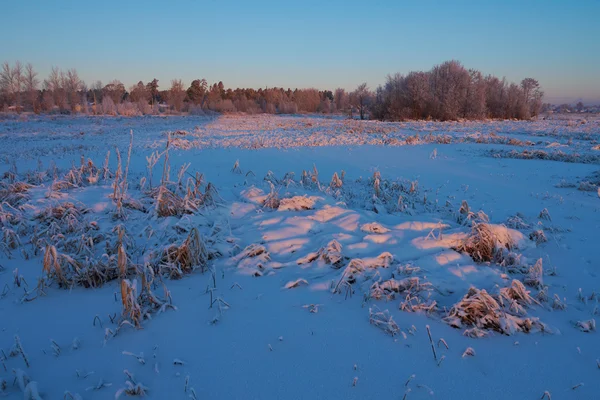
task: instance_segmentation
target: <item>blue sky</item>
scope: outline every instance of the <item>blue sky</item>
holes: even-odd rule
[[[202,77],[211,82],[222,80],[227,87],[283,87],[352,88],[365,80],[372,89],[382,83],[388,73],[424,70],[449,59],[457,59],[466,66],[515,81],[531,76],[540,80],[549,101],[558,102],[580,99],[600,102],[600,1],[509,0],[499,1],[366,1],[285,1],[193,1],[189,0],[133,1],[18,0],[4,4],[0,28],[0,61],[31,62],[44,78],[53,65],[63,68],[76,68],[86,83],[119,79],[128,86],[140,80],[147,81],[156,77],[164,89],[173,78],[183,79],[185,84]]]

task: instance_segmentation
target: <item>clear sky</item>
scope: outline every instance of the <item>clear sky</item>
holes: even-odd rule
[[[127,85],[157,78],[162,88],[168,87],[172,78],[180,78],[187,86],[194,78],[206,78],[210,83],[222,80],[226,87],[282,87],[353,88],[365,80],[372,89],[382,83],[388,73],[426,70],[446,60],[457,59],[466,66],[515,81],[531,76],[539,80],[546,93],[546,101],[558,102],[579,100],[600,102],[600,0],[545,0],[451,1],[301,0],[260,1],[122,0],[75,1],[69,0],[17,0],[3,2],[0,22],[0,61],[31,62],[44,78],[52,66],[75,68],[86,83],[118,79]]]

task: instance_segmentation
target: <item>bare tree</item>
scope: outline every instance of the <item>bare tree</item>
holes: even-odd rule
[[[0,90],[8,103],[8,104],[12,103],[13,99],[13,92],[12,94],[13,86],[13,70],[8,62],[4,62],[2,65],[2,69],[0,72]]]
[[[542,106],[543,92],[542,92],[538,81],[532,78],[526,78],[521,81],[521,87],[523,91],[523,95],[526,106],[526,110],[527,114],[526,118],[538,116]]]
[[[372,93],[369,90],[366,83],[361,83],[357,88],[350,96],[350,104],[358,110],[361,120],[365,119],[367,111],[373,97]]]
[[[431,100],[431,97],[429,87],[429,74],[426,72],[418,71],[409,73],[406,78],[406,93],[412,115],[411,117],[415,119],[424,118],[428,116],[427,107]]]
[[[349,100],[347,92],[342,88],[337,88],[335,91],[334,96],[334,100],[336,111],[346,111],[349,105]]]
[[[35,113],[39,113],[38,88],[40,82],[34,69],[31,63],[28,63],[25,68],[24,81],[24,89],[27,94],[28,101],[31,108]]]
[[[21,112],[21,94],[24,82],[23,67],[20,61],[16,61],[16,62],[13,68],[13,91],[15,98],[15,107],[17,112]]]
[[[511,82],[507,89],[507,95],[505,103],[505,118],[528,119],[530,115],[527,105],[526,99],[523,91],[521,87]]]
[[[21,106],[21,94],[24,81],[23,71],[23,67],[20,61],[17,61],[12,68],[8,62],[3,63],[0,73],[0,89],[10,103],[14,104],[17,112],[20,112]]]
[[[479,71],[471,69],[469,72],[469,83],[467,86],[467,92],[465,98],[464,108],[462,113],[465,118],[472,119],[478,119],[485,118],[486,114],[486,83],[483,76]]]
[[[52,102],[52,107],[58,106],[60,110],[64,110],[68,109],[68,104],[67,97],[65,89],[65,75],[63,71],[56,67],[52,67],[51,71],[48,77],[44,82],[44,86],[47,91],[51,92],[53,101]],[[51,103],[48,101],[44,101],[45,106],[47,106]],[[47,111],[51,111],[51,109],[46,109]]]
[[[79,111],[87,115],[90,113],[89,104],[87,95],[88,91],[87,85],[82,81],[79,94],[81,107]]]
[[[80,110],[80,102],[81,98],[78,92],[83,88],[84,84],[80,79],[76,70],[74,69],[69,69],[66,73],[65,77],[64,82],[65,89],[71,109],[71,111],[75,112]]]
[[[486,87],[486,108],[488,117],[495,118],[506,118],[506,114],[505,110],[508,97],[508,86],[505,79],[500,80],[499,78],[489,75],[485,77]]]
[[[90,89],[91,98],[93,101],[93,108],[92,110],[94,114],[100,114],[103,95],[103,90],[102,92],[103,87],[102,83],[99,79],[92,84],[92,85]]]

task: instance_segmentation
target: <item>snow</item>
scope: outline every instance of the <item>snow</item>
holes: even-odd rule
[[[103,399],[144,393],[146,398],[347,399],[386,398],[429,399],[439,398],[540,399],[546,390],[556,399],[595,399],[600,391],[600,343],[597,330],[600,254],[596,249],[600,218],[598,157],[600,122],[545,121],[423,122],[388,123],[299,116],[258,116],[100,118],[53,116],[0,119],[1,198],[0,279],[0,393],[10,398],[64,398]],[[60,288],[58,273],[42,267],[46,253],[52,262],[52,245],[59,261],[110,267],[115,277],[96,288],[72,283]],[[460,249],[476,224],[486,224],[494,239],[496,259],[479,263]],[[166,216],[157,215],[158,190],[164,170],[169,170],[169,190],[182,201]],[[480,305],[486,298],[501,327],[494,331],[488,318],[467,319],[458,304]],[[140,327],[123,313],[121,291],[141,301]],[[125,170],[132,131],[133,139],[127,182],[114,190],[117,147]],[[179,132],[168,153],[169,168],[164,169],[168,132]],[[153,297],[141,297],[148,282]],[[124,207],[116,209],[120,189]],[[108,150],[108,177],[103,167]],[[540,230],[548,241],[535,240]]]

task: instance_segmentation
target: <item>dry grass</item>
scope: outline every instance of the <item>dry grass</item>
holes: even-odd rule
[[[391,279],[381,282],[375,282],[370,289],[370,297],[377,299],[385,298],[389,300],[394,299],[396,294],[404,293],[408,294],[408,299],[418,296],[420,292],[431,290],[431,284],[427,282],[421,282],[420,277],[411,277],[399,280]]]
[[[585,332],[587,333],[596,331],[596,323],[595,319],[589,319],[591,320],[581,321],[576,321],[575,325],[580,331]]]
[[[504,256],[504,249],[510,250],[515,246],[510,236],[500,237],[495,233],[490,224],[483,222],[474,222],[471,231],[466,238],[455,250],[469,254],[475,262],[495,262],[502,263]]]
[[[79,273],[81,267],[79,263],[71,257],[65,254],[58,253],[55,247],[51,245],[47,245],[45,250],[43,260],[43,270],[49,278],[54,278],[58,283],[60,287],[67,288],[71,287],[74,282],[74,276]]]
[[[271,209],[275,209],[279,208],[281,201],[280,201],[278,192],[277,192],[273,183],[269,181],[270,188],[270,192],[265,199],[263,203],[263,208]]]
[[[285,198],[280,200],[278,208],[278,211],[297,211],[310,210],[314,208],[315,203],[314,199],[309,197],[303,196],[295,196],[291,198]]]
[[[89,212],[88,210],[79,205],[70,202],[66,202],[53,206],[48,206],[34,218],[38,220],[40,225],[49,229],[53,226],[58,227],[58,228],[62,234],[67,234],[79,232],[83,227],[83,215]],[[41,227],[40,231],[44,231],[46,229]]]
[[[164,250],[159,263],[159,269],[162,273],[166,273],[171,278],[181,278],[185,273],[190,273],[199,268],[204,273],[208,266],[209,255],[205,245],[197,229],[193,227],[188,236],[181,245],[171,245]]]
[[[539,229],[531,232],[529,236],[530,240],[534,241],[537,245],[539,245],[548,241],[548,240],[543,230]]]
[[[319,258],[323,260],[326,264],[330,264],[332,267],[337,269],[342,267],[342,264],[345,258],[342,254],[342,246],[339,242],[334,239],[330,241],[327,245],[323,247],[317,252],[308,254],[308,255],[297,260],[297,264],[300,265],[309,263]]]
[[[122,278],[121,283],[122,317],[124,321],[128,321],[138,328],[141,327],[142,312],[140,304],[138,302],[136,280],[132,281]]]
[[[396,322],[393,319],[388,310],[380,311],[376,306],[372,306],[374,307],[369,308],[369,322],[374,325],[381,329],[385,332],[393,336],[394,336],[400,332],[400,329]]]
[[[539,258],[534,265],[529,268],[528,273],[524,281],[526,285],[533,287],[537,289],[543,289],[543,265],[542,258]]]
[[[341,188],[343,185],[343,180],[345,174],[343,170],[341,174],[342,176],[342,178],[339,177],[337,173],[338,172],[334,172],[330,185],[331,188],[336,189]]]
[[[7,184],[4,182],[0,182],[0,203],[6,203],[13,207],[17,207],[27,202],[30,198],[28,193],[29,189],[33,188],[33,185],[23,182],[16,182],[11,184]]]
[[[513,280],[511,287],[501,289],[501,296],[494,297],[485,290],[471,288],[461,301],[455,304],[443,321],[456,328],[468,327],[472,328],[464,333],[472,337],[486,336],[481,330],[489,330],[499,332],[503,334],[510,335],[516,332],[529,332],[535,329],[545,332],[549,329],[536,318],[530,318],[520,317],[514,314],[525,315],[524,307],[535,302],[519,281]],[[503,301],[509,301],[509,305],[505,306]]]

